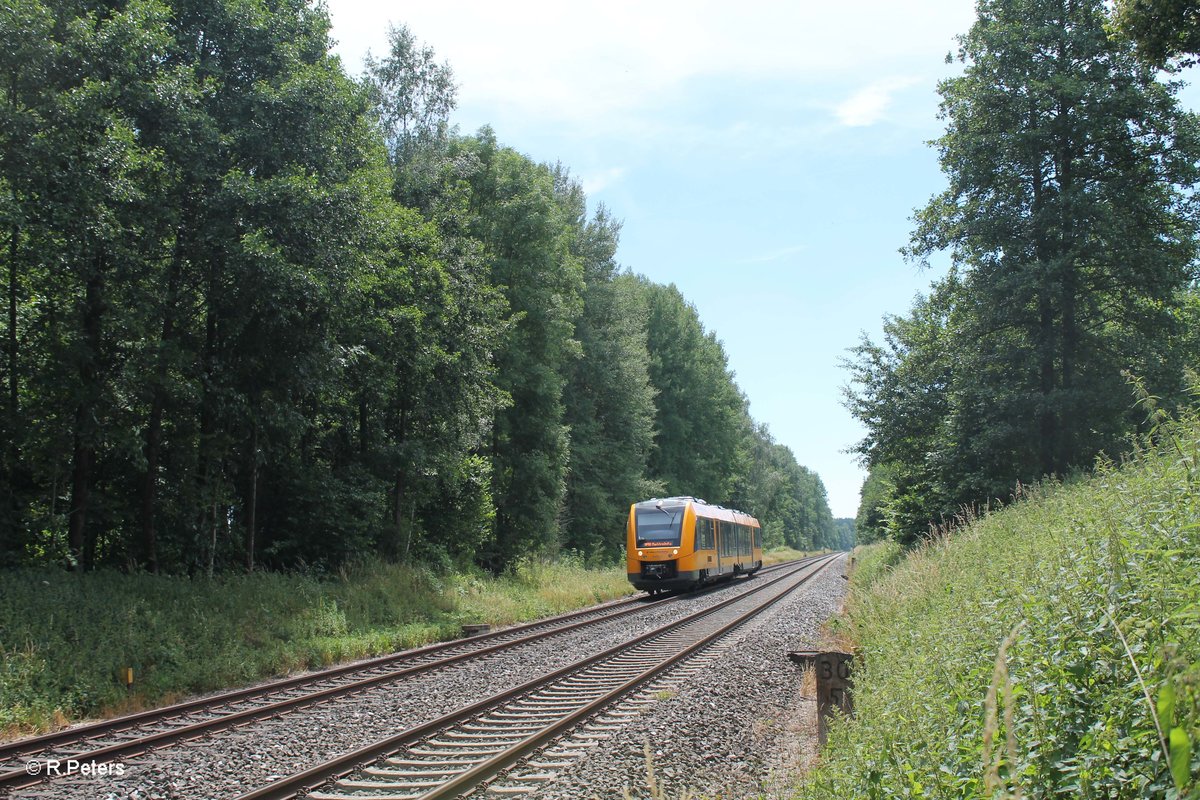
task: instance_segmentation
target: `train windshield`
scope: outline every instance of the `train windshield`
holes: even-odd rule
[[[667,507],[636,508],[636,538],[638,547],[656,547],[679,546],[681,539],[682,522],[686,506]]]

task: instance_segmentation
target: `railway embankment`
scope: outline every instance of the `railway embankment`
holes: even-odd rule
[[[860,554],[844,624],[857,645],[855,719],[835,725],[819,768],[809,773],[795,797],[1019,797],[1192,798],[1200,796],[1200,423],[1195,416],[1162,424],[1135,455],[1122,464],[1101,463],[1088,479],[1021,490],[1016,502],[982,518],[970,518],[903,557],[886,544]]]
[[[589,570],[576,563],[526,563],[498,579],[475,573],[442,573],[397,564],[365,564],[330,575],[281,574],[219,575],[211,579],[102,572],[78,575],[52,571],[8,571],[0,575],[0,738],[58,727],[65,723],[161,705],[191,695],[455,638],[467,623],[506,625],[557,614],[630,593],[624,569]],[[124,684],[125,669],[133,669],[133,687]]]

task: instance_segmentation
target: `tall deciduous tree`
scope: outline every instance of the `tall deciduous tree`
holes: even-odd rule
[[[470,233],[481,242],[490,265],[490,281],[504,293],[513,322],[496,348],[499,387],[511,397],[511,405],[495,414],[490,452],[496,513],[494,535],[482,559],[495,570],[523,554],[553,546],[558,540],[558,519],[562,506],[569,455],[569,432],[564,422],[563,394],[569,363],[581,353],[573,331],[582,306],[583,274],[579,258],[571,251],[575,230],[570,210],[560,202],[553,172],[508,148],[499,147],[489,128],[475,137],[458,140],[450,153],[451,162],[465,164],[470,193]]]
[[[570,430],[570,463],[562,524],[562,546],[608,561],[614,560],[624,547],[625,522],[629,504],[658,493],[660,488],[645,476],[653,435],[654,393],[649,380],[646,324],[647,304],[632,275],[617,275],[615,258],[619,226],[602,207],[587,221],[584,195],[578,184],[559,174],[560,203],[571,212],[577,232],[571,248],[584,269],[583,310],[576,324],[575,337],[581,344],[582,356],[568,365],[568,382],[564,391],[565,420]]]
[[[1181,387],[1182,366],[1163,332],[1170,329],[1179,292],[1194,276],[1196,221],[1193,204],[1184,189],[1197,180],[1197,120],[1178,109],[1171,85],[1160,82],[1154,69],[1135,59],[1129,43],[1108,37],[1104,4],[1095,0],[982,0],[976,25],[961,40],[962,74],[940,84],[947,133],[935,143],[950,186],[918,213],[908,256],[919,261],[948,248],[958,269],[937,291],[939,301],[919,303],[911,320],[894,322],[886,347],[859,347],[851,407],[870,430],[862,449],[870,465],[899,463],[896,488],[909,502],[906,514],[913,526],[922,514],[928,521],[965,503],[1005,497],[1015,483],[1088,466],[1098,451],[1118,449],[1132,423],[1122,369],[1144,375],[1157,393],[1171,395]],[[903,420],[887,407],[891,395],[929,411]],[[924,345],[941,336],[945,349]]]
[[[1194,0],[1116,0],[1114,20],[1116,29],[1136,43],[1140,55],[1156,66],[1165,66],[1174,59],[1184,66],[1194,65],[1200,52],[1200,4]]]

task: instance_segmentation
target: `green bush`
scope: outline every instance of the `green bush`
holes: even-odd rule
[[[404,649],[458,636],[463,622],[517,623],[629,593],[623,570],[587,571],[578,564],[529,563],[499,580],[475,573],[436,575],[425,569],[393,564],[366,563],[350,566],[331,577],[271,573],[220,576],[211,580],[111,572],[78,575],[46,570],[0,571],[0,732],[19,733],[42,730],[68,720],[125,711],[291,672]],[[135,692],[127,692],[120,675],[125,667],[134,668]]]
[[[853,581],[850,627],[859,645],[855,720],[834,725],[822,765],[807,777],[798,797],[1080,797],[1087,798],[1200,797],[1200,449],[1200,423],[1192,416],[1157,429],[1152,445],[1122,465],[1100,464],[1092,478],[1070,486],[1048,485],[1024,493],[1020,502],[928,543],[890,570],[860,568]]]

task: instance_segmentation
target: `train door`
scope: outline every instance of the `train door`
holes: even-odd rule
[[[715,573],[719,575],[723,573],[722,557],[725,551],[726,527],[724,523],[716,520],[713,521],[714,526],[716,561],[716,568]]]

